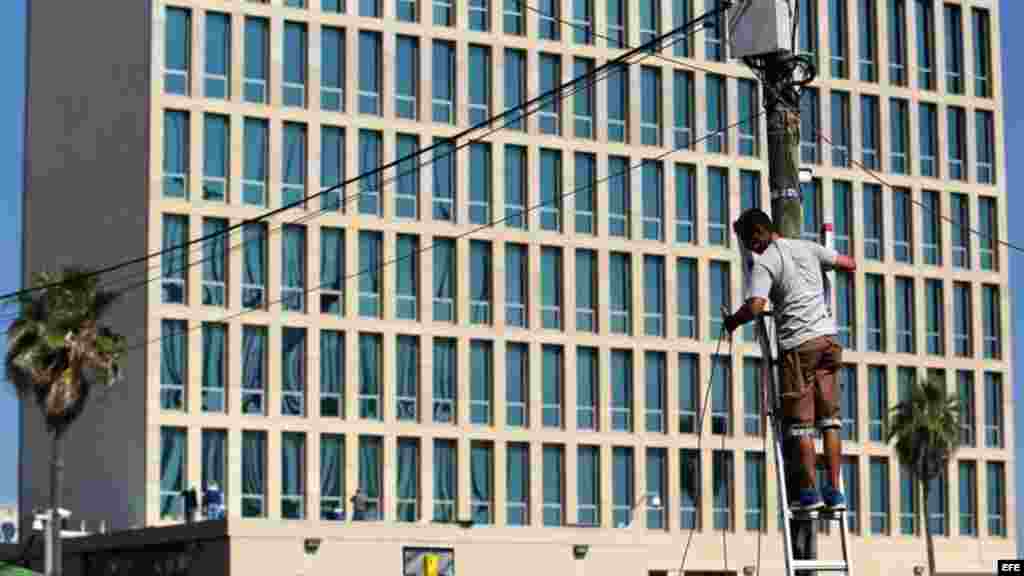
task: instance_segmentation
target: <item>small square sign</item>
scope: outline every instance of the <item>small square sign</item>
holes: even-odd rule
[[[1018,559],[1016,560],[999,560],[997,564],[997,574],[1017,574],[1024,575],[1024,560]]]

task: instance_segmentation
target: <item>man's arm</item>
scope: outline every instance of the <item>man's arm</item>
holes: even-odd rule
[[[837,255],[834,262],[834,268],[842,271],[851,272],[856,270],[856,260],[849,256],[841,255]]]
[[[819,259],[826,270],[833,269],[850,272],[856,270],[856,262],[852,257],[841,255],[833,249],[814,242],[808,242],[814,247]]]
[[[724,319],[725,327],[730,334],[738,328],[752,321],[763,312],[766,304],[766,299],[759,297],[751,297],[733,314],[728,316]]]

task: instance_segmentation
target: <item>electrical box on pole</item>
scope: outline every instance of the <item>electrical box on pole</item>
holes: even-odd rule
[[[743,60],[749,57],[761,57],[792,51],[793,12],[788,0],[747,0],[735,2],[729,13],[730,56],[734,59]]]

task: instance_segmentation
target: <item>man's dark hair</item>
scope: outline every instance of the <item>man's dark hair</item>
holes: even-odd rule
[[[748,241],[757,227],[763,227],[770,231],[774,231],[774,223],[768,214],[761,210],[756,208],[751,208],[742,213],[740,217],[734,224],[734,230],[744,242]]]

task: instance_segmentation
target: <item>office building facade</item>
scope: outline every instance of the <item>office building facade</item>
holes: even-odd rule
[[[714,23],[653,54],[540,104],[535,114],[512,113],[452,144],[447,138],[587,72],[717,6],[713,0],[269,0],[149,0],[114,6],[30,5],[24,246],[26,275],[70,261],[98,266],[162,250],[236,226],[232,231],[109,275],[111,288],[128,289],[111,321],[130,341],[125,382],[100,396],[70,434],[67,499],[74,513],[124,528],[182,522],[181,489],[221,486],[233,537],[231,571],[306,566],[307,574],[326,573],[334,559],[398,574],[405,549],[453,551],[458,571],[584,570],[588,574],[677,573],[686,538],[695,531],[685,571],[739,570],[762,557],[766,570],[782,568],[774,460],[765,450],[759,351],[748,330],[722,343],[720,306],[735,308],[742,297],[742,269],[730,223],[744,208],[769,206],[766,129],[759,84],[745,67],[728,59],[723,26]],[[799,50],[817,61],[818,77],[802,94],[801,160],[814,176],[802,189],[805,236],[816,240],[826,219],[834,223],[837,250],[859,260],[857,272],[836,275],[835,310],[844,351],[841,373],[844,463],[855,563],[868,573],[896,573],[926,562],[923,529],[935,534],[940,571],[991,572],[997,559],[1016,557],[1007,253],[993,238],[1007,237],[998,5],[982,0],[800,0]],[[921,496],[886,441],[889,409],[922,377],[939,377],[964,401],[962,445],[931,490],[930,517],[920,521]],[[27,510],[46,502],[48,445],[34,406],[24,406],[20,508]],[[381,173],[337,187],[355,176],[428,147],[434,148]],[[820,557],[839,555],[835,527],[822,533]],[[323,538],[318,558],[303,556],[302,539]],[[358,489],[367,505],[356,514],[350,499]],[[589,544],[587,556],[574,560],[572,545]]]

